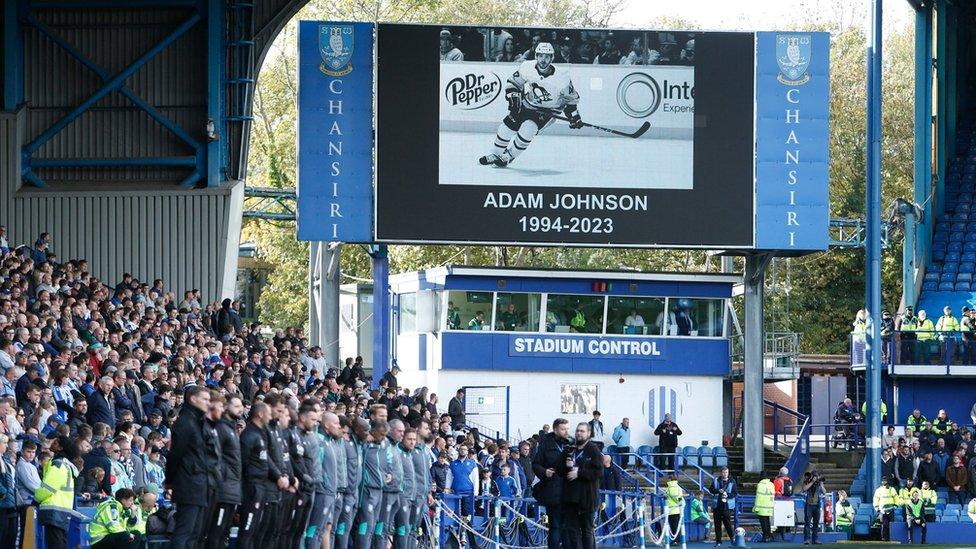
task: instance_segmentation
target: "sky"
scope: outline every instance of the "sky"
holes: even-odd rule
[[[632,27],[646,26],[661,17],[678,18],[694,22],[702,28],[709,30],[773,30],[782,29],[791,22],[808,19],[810,14],[839,23],[843,27],[867,25],[868,0],[627,0],[622,10],[613,19],[611,26]],[[904,27],[914,20],[913,11],[906,0],[888,0],[883,3],[885,28]]]

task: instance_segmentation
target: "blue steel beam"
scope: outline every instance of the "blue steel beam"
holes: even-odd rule
[[[27,167],[29,171],[29,156],[38,150],[39,148],[95,104],[106,95],[117,89],[133,74],[143,67],[150,60],[160,53],[202,19],[199,13],[194,13],[160,42],[116,75],[85,101],[49,128],[24,148],[27,163]]]
[[[924,266],[927,262],[932,234],[933,207],[930,198],[932,191],[932,84],[933,80],[932,53],[932,4],[917,7],[915,25],[915,99],[914,200],[915,204],[923,204],[924,213],[922,219],[917,220],[914,255],[919,266]],[[907,305],[915,304],[906,300]]]
[[[189,146],[195,150],[202,148],[202,144],[188,135],[183,129],[133,92],[127,87],[123,85],[117,90],[125,97]],[[108,81],[111,75],[84,55],[32,15],[28,14],[26,18],[27,22],[52,41],[63,49],[72,57],[100,77],[104,81]]]
[[[225,69],[223,61],[224,39],[224,5],[223,0],[210,0],[206,2],[207,14],[207,77],[208,81],[207,92],[208,118],[214,125],[217,135],[215,139],[211,138],[207,144],[206,168],[207,187],[215,187],[220,184],[223,167],[222,156],[222,145],[221,140],[228,138],[227,132],[224,126],[223,97],[223,89],[222,82]]]
[[[13,111],[23,102],[24,84],[24,63],[22,30],[20,23],[23,13],[23,0],[4,0],[3,11],[3,47],[4,69],[3,111]]]
[[[31,9],[85,9],[108,8],[162,8],[185,7],[193,7],[197,5],[197,0],[87,0],[83,2],[79,1],[34,1],[30,3]]]
[[[148,166],[171,167],[195,167],[197,160],[195,156],[176,157],[148,157],[126,158],[109,158],[95,159],[85,158],[63,159],[31,159],[31,168],[81,167],[141,167]]]

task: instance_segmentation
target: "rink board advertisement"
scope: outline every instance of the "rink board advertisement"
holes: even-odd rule
[[[602,246],[753,248],[753,147],[755,34],[749,33],[453,27],[380,24],[377,32],[377,155],[376,236],[379,241],[562,244]],[[571,123],[574,114],[582,122],[606,129]],[[508,162],[491,162],[500,155]]]
[[[374,44],[372,23],[357,23],[302,21],[299,27],[299,86],[297,218],[298,240],[350,242],[371,242],[373,233],[373,60]]]

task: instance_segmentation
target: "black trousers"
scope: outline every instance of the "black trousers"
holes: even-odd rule
[[[622,446],[617,449],[620,455],[620,466],[625,469],[627,468],[629,460],[629,455],[625,455],[630,453],[630,446]]]
[[[262,549],[276,549],[279,535],[279,524],[281,520],[280,514],[282,505],[280,501],[268,502],[265,503],[264,516],[262,520],[261,528],[258,533],[259,539],[261,540],[258,546]]]
[[[309,493],[299,492],[292,507],[289,530],[287,534],[287,539],[283,540],[283,546],[289,549],[301,549],[303,540],[304,540],[314,497],[314,493]]]
[[[660,453],[664,455],[657,456],[658,460],[658,468],[665,470],[674,470],[675,454],[675,448],[660,448]]]
[[[49,525],[46,524],[44,528],[45,534],[44,534],[46,549],[67,549],[67,534],[66,530]]]
[[[274,547],[281,549],[288,549],[288,544],[292,537],[293,530],[295,530],[293,522],[293,516],[298,497],[297,493],[284,492],[282,495],[275,526],[277,534],[276,546],[269,546],[268,549],[274,549]],[[301,525],[301,535],[304,535],[304,525]]]
[[[818,539],[820,527],[820,505],[805,504],[804,540],[812,540],[813,543],[816,543]]]
[[[596,549],[595,536],[594,531],[595,527],[594,520],[595,520],[594,511],[583,509],[575,505],[566,505],[564,508],[564,539],[567,546],[565,549]]]
[[[880,517],[881,528],[880,533],[882,541],[890,541],[891,527],[891,523],[893,519],[894,513],[892,510],[887,512],[883,512]]]
[[[110,534],[95,544],[91,545],[91,549],[136,549],[140,547],[142,543],[142,536],[139,534],[130,537],[130,532],[121,532]]]
[[[566,509],[562,506],[553,505],[555,506],[546,506],[546,514],[548,518],[548,526],[547,549],[573,549],[564,543],[566,520]]]
[[[190,549],[202,546],[203,529],[205,522],[207,507],[203,506],[184,504],[177,504],[176,506],[174,531],[171,540],[171,547],[184,547]]]
[[[239,508],[239,513],[240,517],[236,547],[239,549],[251,549],[255,547],[261,547],[261,539],[267,530],[270,516],[266,511],[265,503],[259,497],[246,498]],[[249,491],[245,489],[245,495]]]
[[[681,526],[681,518],[683,516],[679,513],[675,514],[669,514],[668,519],[669,529],[671,537],[673,540],[677,541],[678,537],[678,533]]]
[[[734,541],[734,532],[731,520],[731,512],[721,503],[713,508],[713,516],[715,528],[715,539],[716,543],[721,543],[723,524],[728,535],[729,541]]]
[[[772,540],[770,517],[768,516],[759,516],[758,519],[761,527],[762,535],[762,541],[768,541]]]
[[[208,549],[222,549],[227,546],[228,538],[233,522],[235,510],[238,505],[231,503],[218,503],[207,522],[205,547]]]
[[[10,508],[8,509],[0,509],[0,547],[7,548],[12,548],[16,547],[20,521],[17,508]]]
[[[914,530],[916,527],[920,529],[921,533],[921,544],[926,544],[927,524],[924,518],[917,518],[915,519],[911,519],[907,521],[908,539],[909,544],[914,544]]]

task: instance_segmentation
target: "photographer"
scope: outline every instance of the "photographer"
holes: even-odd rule
[[[658,462],[658,466],[666,470],[670,470],[674,468],[674,453],[678,446],[678,438],[682,433],[677,424],[673,422],[670,414],[665,414],[664,421],[656,427],[654,434],[659,437],[659,452],[664,455],[659,456]]]
[[[724,525],[730,541],[734,541],[734,533],[731,520],[735,509],[735,499],[737,495],[737,481],[730,475],[728,467],[722,467],[720,476],[714,479],[710,491],[714,497],[713,506],[713,514],[715,526],[715,547],[721,546],[722,527]]]
[[[575,447],[570,449],[565,457],[566,472],[564,486],[565,503],[564,512],[566,519],[564,527],[567,545],[571,549],[596,549],[594,533],[594,514],[600,507],[601,500],[598,493],[600,481],[603,476],[603,463],[602,454],[596,444],[591,441],[591,429],[589,423],[578,423],[575,434],[576,438]]]
[[[815,472],[805,472],[803,478],[801,490],[805,495],[804,532],[804,543],[822,544],[818,540],[820,526],[821,496],[825,493],[822,476]]]
[[[564,545],[566,549],[571,549],[568,544],[563,545],[565,516],[563,506],[563,497],[564,479],[567,473],[567,453],[572,451],[568,438],[568,420],[559,417],[553,423],[552,430],[541,439],[532,462],[532,470],[539,482],[533,487],[533,494],[536,500],[545,507],[549,525],[547,544],[548,549],[559,549]]]

